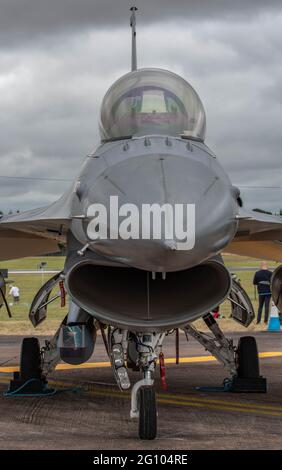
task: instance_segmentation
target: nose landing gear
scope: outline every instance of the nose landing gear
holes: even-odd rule
[[[144,378],[136,383],[132,389],[131,396],[131,408],[130,417],[139,419],[139,435],[140,439],[147,440],[155,439],[157,432],[157,417],[156,396],[154,386],[154,374],[158,355],[156,352],[157,348],[161,348],[165,334],[145,334],[136,336],[137,364],[143,373]]]
[[[115,330],[110,335],[110,353],[112,365],[117,382],[120,388],[124,390],[129,388],[130,384],[127,372],[127,366],[134,370],[140,370],[143,374],[143,378],[135,383],[131,391],[131,405],[130,418],[139,418],[139,435],[140,439],[147,440],[155,439],[157,432],[157,417],[156,396],[154,386],[154,376],[158,355],[156,350],[161,347],[165,334],[142,334],[138,333],[134,334],[119,330]]]

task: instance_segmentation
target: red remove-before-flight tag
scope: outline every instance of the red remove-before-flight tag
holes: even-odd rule
[[[163,390],[167,390],[168,388],[166,381],[166,374],[164,358],[164,354],[161,352],[159,356],[160,375],[161,379],[161,385]]]

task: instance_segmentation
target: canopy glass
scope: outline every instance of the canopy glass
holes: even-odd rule
[[[101,108],[100,130],[102,139],[110,139],[131,136],[140,136],[158,134],[173,136],[184,136],[204,140],[206,124],[205,112],[201,100],[191,85],[179,76],[166,70],[156,69],[143,69],[126,74],[114,83],[105,96]]]

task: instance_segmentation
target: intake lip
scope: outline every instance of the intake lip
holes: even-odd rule
[[[164,331],[171,328],[180,327],[200,317],[221,303],[228,296],[231,286],[231,278],[229,272],[221,262],[211,260],[187,270],[166,273],[165,281],[159,272],[154,281],[150,272],[132,268],[101,266],[96,265],[88,259],[74,265],[66,275],[66,287],[69,294],[75,303],[92,315],[104,323],[134,331]]]

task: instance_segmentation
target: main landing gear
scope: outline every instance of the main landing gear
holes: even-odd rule
[[[133,333],[127,330],[108,327],[108,339],[105,334],[104,325],[100,325],[104,342],[109,355],[116,380],[121,390],[128,390],[131,386],[128,369],[141,372],[143,377],[134,384],[131,390],[131,406],[130,417],[139,419],[139,438],[145,440],[153,440],[157,434],[157,417],[156,396],[154,386],[154,375],[158,358],[160,358],[160,367],[162,373],[162,359],[161,348],[166,333]],[[234,392],[266,392],[266,379],[260,376],[258,352],[255,338],[248,336],[241,337],[236,348],[231,339],[226,338],[211,314],[207,314],[203,318],[211,333],[207,334],[199,331],[191,324],[186,325],[184,329],[187,339],[190,335],[222,363],[229,373],[228,390]],[[60,327],[51,341],[46,341],[44,346],[41,350],[37,338],[27,338],[23,339],[19,374],[15,373],[7,395],[45,395],[53,391],[47,388],[46,376],[53,371],[60,358],[58,343],[60,332]],[[161,373],[163,386],[165,386],[165,377]]]
[[[259,366],[259,359],[256,341],[254,337],[247,336],[240,338],[237,346],[235,360],[237,367],[237,375],[232,380],[231,391],[242,392],[257,392],[266,393],[267,389],[267,380],[260,375]]]
[[[234,392],[243,392],[248,393],[252,392],[261,393],[266,393],[267,389],[266,379],[260,376],[259,367],[259,357],[255,338],[250,336],[240,337],[237,348],[233,345],[233,340],[226,338],[211,314],[206,314],[203,319],[213,335],[212,337],[204,333],[200,332],[192,325],[186,325],[185,330],[187,338],[190,335],[208,350],[228,371],[231,377],[229,381],[228,390]]]
[[[54,392],[52,389],[48,388],[47,375],[53,371],[60,360],[60,354],[57,346],[60,330],[60,326],[53,338],[45,341],[45,346],[41,349],[38,339],[33,337],[24,338],[22,344],[20,362],[20,368],[19,372],[15,372],[13,379],[10,383],[9,390],[7,391],[7,395],[19,396],[26,395],[47,395]]]
[[[38,339],[33,337],[29,338],[24,338],[22,343],[20,363],[20,371],[14,373],[14,377],[10,384],[9,390],[6,395],[20,396],[31,395],[43,395],[51,392],[47,387],[47,383],[42,375],[41,360],[41,352]]]

